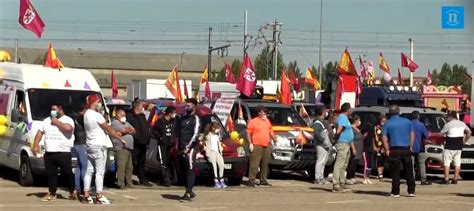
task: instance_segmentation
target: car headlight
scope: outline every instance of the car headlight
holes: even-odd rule
[[[246,153],[244,147],[238,147],[236,151],[237,151],[237,156],[240,157],[245,157],[246,155]]]
[[[277,139],[275,145],[278,147],[291,147],[291,143],[290,139],[286,137],[276,135]]]

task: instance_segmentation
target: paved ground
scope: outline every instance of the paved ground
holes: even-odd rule
[[[406,197],[406,193],[402,192],[402,196],[397,199],[388,197],[388,192],[390,188],[390,181],[378,182],[372,185],[353,185],[354,192],[341,194],[331,193],[331,186],[317,186],[304,181],[304,177],[297,175],[287,175],[283,174],[277,175],[277,179],[270,180],[274,187],[263,187],[249,188],[245,186],[231,187],[225,190],[218,190],[207,187],[197,187],[195,191],[199,196],[191,203],[181,203],[177,200],[184,190],[178,186],[168,189],[156,186],[151,188],[139,188],[124,190],[108,189],[105,195],[113,201],[113,205],[84,205],[77,202],[59,198],[55,203],[40,202],[47,189],[44,184],[36,187],[21,187],[14,181],[15,177],[13,172],[0,167],[0,210],[33,210],[37,211],[44,210],[81,210],[85,209],[102,210],[185,210],[316,210],[400,210],[431,210],[474,210],[474,181],[462,181],[457,185],[444,186],[436,184],[432,186],[417,186],[417,195],[414,199]],[[67,192],[59,190],[58,194],[67,197]],[[402,190],[407,188],[403,185]]]

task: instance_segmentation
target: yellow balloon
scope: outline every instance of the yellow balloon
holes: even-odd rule
[[[382,142],[378,141],[380,142],[377,142],[377,146],[380,146],[378,147],[382,146]]]
[[[239,141],[240,146],[241,145],[244,145],[245,142],[244,139],[241,138]]]
[[[7,119],[5,115],[0,115],[0,125],[6,125],[7,123]]]
[[[231,139],[234,141],[238,141],[239,135],[237,131],[232,131],[230,135]]]
[[[0,125],[0,136],[6,135],[5,134],[7,130],[7,127],[4,125]]]

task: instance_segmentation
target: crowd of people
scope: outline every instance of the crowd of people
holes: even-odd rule
[[[185,113],[177,122],[177,112],[175,107],[169,105],[155,124],[150,126],[144,113],[143,103],[134,100],[130,113],[117,109],[110,124],[104,116],[104,108],[98,95],[90,95],[81,109],[68,118],[60,104],[52,104],[50,116],[45,119],[34,140],[33,152],[38,155],[40,142],[44,137],[45,151],[44,158],[48,181],[49,191],[42,201],[56,201],[58,169],[66,180],[71,199],[87,203],[108,204],[112,203],[103,195],[104,178],[109,146],[107,135],[111,137],[116,160],[116,183],[118,190],[134,187],[131,175],[136,174],[140,185],[153,186],[145,173],[147,147],[152,137],[157,140],[158,159],[162,167],[161,174],[161,184],[166,187],[171,186],[170,177],[172,139],[178,138],[179,165],[182,169],[186,190],[180,201],[188,202],[197,196],[193,189],[195,181],[194,164],[196,157],[198,143],[201,142],[207,158],[212,167],[215,188],[227,188],[224,176],[224,166],[221,129],[219,123],[211,123],[205,126],[204,134],[200,135],[201,122],[196,112],[197,100],[191,99],[186,100]],[[408,187],[408,196],[415,197],[415,168],[419,171],[421,185],[430,185],[426,178],[424,147],[424,139],[428,139],[428,132],[424,124],[420,122],[420,113],[416,111],[412,113],[412,120],[401,117],[398,105],[390,106],[388,116],[381,116],[376,125],[370,124],[362,125],[359,117],[351,113],[350,104],[344,103],[338,115],[321,107],[316,110],[316,118],[312,125],[314,132],[314,141],[316,145],[315,184],[320,185],[332,184],[332,191],[336,193],[351,192],[349,185],[354,185],[358,166],[363,166],[363,183],[368,185],[373,183],[370,179],[372,169],[376,167],[377,179],[383,179],[385,162],[388,162],[391,172],[392,184],[391,197],[400,197],[400,173],[403,168]],[[249,186],[255,188],[257,176],[259,180],[258,185],[271,186],[267,179],[268,173],[268,165],[271,155],[271,143],[277,141],[265,108],[261,105],[257,109],[258,115],[250,120],[246,128],[249,151]],[[452,162],[455,166],[455,176],[451,183],[456,184],[459,178],[461,148],[471,135],[470,129],[461,121],[457,120],[457,112],[450,112],[448,116],[449,121],[440,132],[447,134],[443,158],[445,169],[445,184],[449,184],[449,172]],[[76,150],[78,163],[74,175],[72,170],[71,151],[72,147]],[[330,176],[326,177],[325,170],[328,160],[335,155],[335,159]],[[95,190],[93,195],[91,189],[93,176]]]
[[[317,158],[314,184],[323,185],[332,183],[333,187],[332,191],[336,193],[349,192],[353,190],[348,186],[355,183],[355,173],[359,165],[363,167],[363,184],[371,184],[370,175],[373,168],[377,168],[378,179],[383,180],[385,163],[390,167],[392,183],[391,196],[396,198],[400,196],[400,174],[404,168],[407,187],[408,197],[415,197],[415,176],[417,172],[420,178],[420,185],[431,185],[431,181],[427,181],[425,164],[426,160],[425,149],[425,140],[429,139],[427,128],[420,120],[420,113],[416,111],[412,112],[412,120],[400,116],[400,108],[395,105],[390,106],[388,116],[380,116],[377,125],[369,123],[362,125],[359,117],[351,112],[350,104],[346,103],[341,106],[340,114],[336,116],[333,112],[328,112],[322,107],[316,109],[317,117],[313,124],[314,134],[317,152]],[[448,115],[448,121],[440,132],[445,135],[445,141],[443,155],[443,162],[445,174],[442,184],[457,184],[460,171],[462,146],[471,138],[471,130],[465,123],[459,120],[455,111],[450,111]],[[333,153],[337,154],[332,170],[332,182],[327,181],[324,176],[325,169],[328,158]],[[453,163],[455,167],[455,174],[451,182],[449,176],[450,168]]]

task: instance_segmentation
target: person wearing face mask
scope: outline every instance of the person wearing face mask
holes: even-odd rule
[[[256,109],[258,116],[254,118],[249,122],[247,130],[247,140],[249,141],[250,157],[249,184],[250,187],[255,187],[255,181],[258,171],[259,166],[260,168],[260,185],[265,186],[272,186],[267,182],[268,170],[268,165],[271,153],[270,148],[270,140],[276,141],[277,140],[272,129],[272,125],[266,114],[266,108],[262,106],[258,106]]]
[[[213,169],[214,175],[215,188],[227,188],[223,177],[224,175],[224,160],[222,154],[223,149],[221,143],[222,138],[220,134],[221,128],[217,122],[214,122],[208,125],[207,124],[203,138],[204,146],[207,159],[212,165]]]
[[[194,184],[195,180],[194,163],[197,149],[196,148],[198,141],[198,136],[200,128],[200,119],[196,113],[197,99],[191,98],[186,100],[186,115],[180,120],[179,127],[179,138],[178,147],[180,154],[180,166],[186,175],[186,192],[180,200],[182,202],[189,202],[197,196],[193,191]]]
[[[170,180],[170,173],[169,171],[171,158],[172,142],[173,138],[176,137],[175,131],[176,125],[175,116],[176,118],[176,108],[172,106],[168,106],[165,110],[164,115],[160,117],[152,129],[152,134],[158,142],[158,158],[160,162],[161,166],[162,181],[161,182],[163,186],[167,187],[171,187]]]
[[[137,133],[133,134],[134,142],[133,158],[134,162],[134,168],[136,172],[141,185],[147,186],[149,187],[154,185],[146,178],[145,172],[146,160],[146,155],[147,147],[150,141],[151,137],[151,133],[150,126],[148,122],[144,113],[144,108],[142,102],[137,100],[132,103],[132,108],[131,112],[127,116],[127,120],[135,129]]]
[[[363,147],[363,142],[364,136],[360,129],[361,122],[359,116],[355,115],[352,115],[349,119],[350,122],[352,126],[352,129],[354,133],[354,138],[353,145],[351,145],[352,148],[350,160],[347,169],[346,184],[352,185],[356,183],[355,178],[356,171],[358,165],[362,159]]]
[[[83,203],[111,204],[110,202],[103,194],[103,183],[105,170],[107,159],[107,146],[108,138],[106,133],[112,137],[120,141],[125,147],[127,143],[119,133],[109,126],[104,117],[99,112],[102,107],[101,103],[101,99],[98,95],[92,94],[87,97],[87,110],[84,115],[84,125],[86,133],[86,138],[88,158],[87,170],[84,179],[84,194]],[[91,184],[94,171],[95,171],[95,180],[96,198],[95,202],[90,195]]]
[[[74,178],[72,170],[71,152],[74,142],[74,123],[73,119],[65,115],[61,105],[56,104],[51,106],[51,115],[42,121],[42,126],[38,131],[35,137],[33,147],[33,154],[39,154],[39,144],[44,136],[45,149],[44,160],[45,169],[48,177],[48,184],[49,190],[47,194],[43,199],[43,201],[55,201],[56,199],[58,167],[61,171],[61,174],[67,178],[67,186],[70,193],[69,199],[77,200],[77,194],[75,190]]]
[[[132,179],[133,169],[132,156],[133,144],[134,140],[132,135],[135,134],[135,129],[127,122],[126,115],[125,111],[121,109],[117,109],[115,117],[111,124],[112,128],[119,132],[122,137],[127,143],[123,145],[120,140],[113,138],[113,144],[116,152],[117,164],[117,185],[119,189],[125,189],[125,187],[129,188],[133,187]]]

